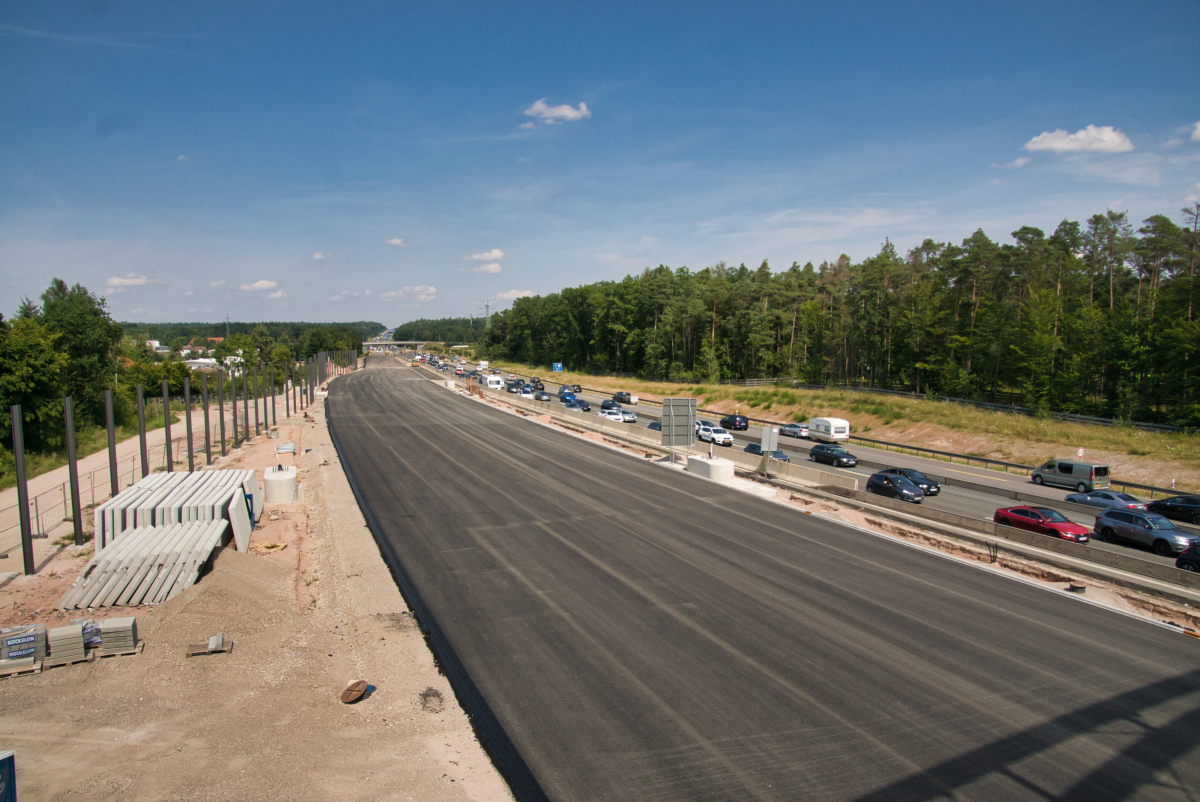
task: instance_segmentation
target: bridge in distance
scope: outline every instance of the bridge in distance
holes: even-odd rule
[[[656,465],[459,396],[391,358],[370,357],[366,368],[331,384],[328,419],[375,536],[429,633],[448,674],[521,798],[568,800],[827,800],[1194,799],[1200,794],[1200,643],[1166,627]]]

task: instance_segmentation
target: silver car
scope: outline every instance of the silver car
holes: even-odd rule
[[[1088,493],[1066,495],[1065,501],[1091,507],[1127,509],[1143,511],[1147,509],[1146,503],[1130,495],[1110,490],[1099,490]]]
[[[1161,556],[1168,557],[1178,553],[1193,544],[1200,544],[1200,537],[1186,533],[1164,516],[1152,513],[1110,508],[1099,514],[1095,520],[1094,531],[1104,542],[1113,543],[1119,540],[1133,541],[1151,548]]]

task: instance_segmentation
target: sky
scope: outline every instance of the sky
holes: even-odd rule
[[[377,320],[389,327],[413,319],[476,315],[505,308],[517,297],[623,277],[660,264],[697,270],[721,262],[773,267],[873,256],[888,239],[904,254],[926,238],[957,243],[979,228],[1000,243],[1025,224],[1046,230],[1111,209],[1128,213],[1135,226],[1154,213],[1173,217],[1200,199],[1200,6],[1196,2],[911,3],[497,2],[150,2],[13,0],[0,6],[0,313],[11,316],[24,296],[36,299],[55,276],[104,296],[115,319],[133,321]]]

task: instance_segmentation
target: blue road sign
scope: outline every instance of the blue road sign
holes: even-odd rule
[[[553,372],[562,372],[562,363],[557,362],[553,364]]]

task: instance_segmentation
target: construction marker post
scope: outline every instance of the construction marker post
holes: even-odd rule
[[[205,445],[206,465],[212,465],[209,397],[207,382],[207,372],[202,375],[202,400],[204,412],[204,433]]]
[[[138,385],[136,389],[139,432],[140,454],[142,479],[149,475],[149,471],[148,452],[146,438],[145,409],[145,402],[143,389],[142,385]]]
[[[74,427],[73,406],[72,397],[67,395],[64,399],[64,415],[69,477],[71,493],[71,508],[74,538],[75,546],[83,545],[82,515],[81,511],[79,481],[76,456],[76,444]]]
[[[190,378],[185,376],[184,381],[185,413],[187,444],[187,449],[188,469],[189,473],[195,471],[193,444],[193,428],[191,411],[192,411],[190,384]]]
[[[261,434],[259,414],[259,367],[252,367],[251,390],[254,400],[255,437]]]
[[[271,422],[272,426],[277,425],[276,414],[276,398],[277,392],[275,380],[274,368],[273,365],[270,369],[271,401]]]
[[[250,438],[249,427],[249,393],[247,384],[248,378],[248,371],[245,365],[243,365],[242,372],[242,393],[243,415],[243,426],[245,433],[245,440],[247,444]]]
[[[30,518],[28,489],[26,480],[25,459],[23,440],[23,425],[20,404],[10,407],[18,502],[24,570],[25,575],[34,574],[36,569],[33,552],[32,529]]]
[[[165,437],[165,452],[164,454],[167,472],[173,472],[173,454],[170,423],[170,407],[169,384],[167,380],[163,380],[161,384],[161,388],[163,400],[164,433]]]
[[[111,496],[115,497],[119,491],[118,463],[117,461],[112,390],[105,390],[105,403],[106,425],[108,445],[108,454]]]
[[[238,407],[237,388],[237,377],[231,372],[230,380],[231,386],[231,410],[232,432],[232,443],[231,448],[235,449],[239,447]]]
[[[224,458],[227,454],[225,430],[223,388],[223,372],[218,369],[217,378],[218,412],[218,421],[221,455]]]

